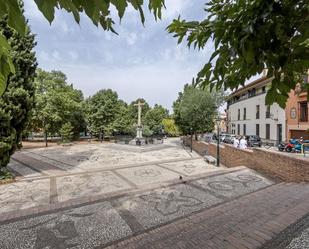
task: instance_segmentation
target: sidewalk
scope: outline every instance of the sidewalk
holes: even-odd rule
[[[307,214],[309,209],[309,185],[301,184],[292,184],[280,183],[267,188],[204,211],[189,216],[185,218],[167,225],[160,227],[132,237],[117,244],[111,245],[108,249],[117,248],[175,248],[232,249],[248,249],[259,248],[265,243],[275,237],[283,230]]]

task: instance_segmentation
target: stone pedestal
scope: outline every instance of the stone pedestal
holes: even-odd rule
[[[137,129],[136,139],[142,139],[143,138],[142,133],[142,129],[143,128],[139,127]]]
[[[129,143],[131,145],[135,145],[140,146],[145,145],[145,139],[143,138],[136,138],[132,139]]]

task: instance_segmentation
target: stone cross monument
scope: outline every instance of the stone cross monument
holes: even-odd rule
[[[143,103],[139,100],[137,104],[134,105],[138,107],[138,116],[137,131],[136,139],[141,139],[142,137],[142,129],[141,118],[142,110],[142,106],[146,104],[144,103]]]

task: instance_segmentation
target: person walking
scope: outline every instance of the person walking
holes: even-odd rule
[[[239,138],[237,137],[235,137],[233,143],[233,147],[238,148],[239,146]]]
[[[239,148],[242,149],[247,149],[247,141],[244,136],[243,136],[240,141],[239,144]]]

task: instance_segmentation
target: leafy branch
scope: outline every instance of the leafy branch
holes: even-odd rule
[[[134,9],[140,13],[140,18],[143,25],[145,21],[143,6],[145,0],[34,0],[37,5],[39,10],[50,23],[52,23],[55,17],[55,9],[62,9],[72,14],[76,22],[80,23],[80,13],[85,13],[94,25],[102,27],[104,31],[110,31],[117,34],[117,33],[113,27],[114,21],[110,14],[110,10],[113,6],[117,9],[119,18],[122,19],[128,6],[131,5]],[[8,25],[22,35],[24,35],[26,30],[26,20],[20,7],[22,4],[22,0],[0,0],[0,17],[4,16],[8,16]],[[2,34],[0,34],[0,97],[6,89],[9,74],[13,73],[15,72],[10,53],[10,46],[8,42]],[[156,20],[161,18],[161,11],[164,6],[165,0],[149,0],[148,9],[152,11]]]
[[[284,107],[290,91],[301,81],[309,66],[309,2],[305,0],[296,1],[290,0],[265,1],[259,0],[232,1],[228,0],[212,0],[206,6],[207,18],[202,21],[187,21],[180,18],[176,19],[166,29],[177,38],[179,44],[186,39],[187,46],[199,49],[205,48],[207,42],[214,42],[215,49],[210,58],[194,80],[195,84],[203,87],[208,86],[218,89],[236,89],[251,77],[261,73],[267,67],[269,77],[274,77],[266,98],[267,105],[275,102]]]

